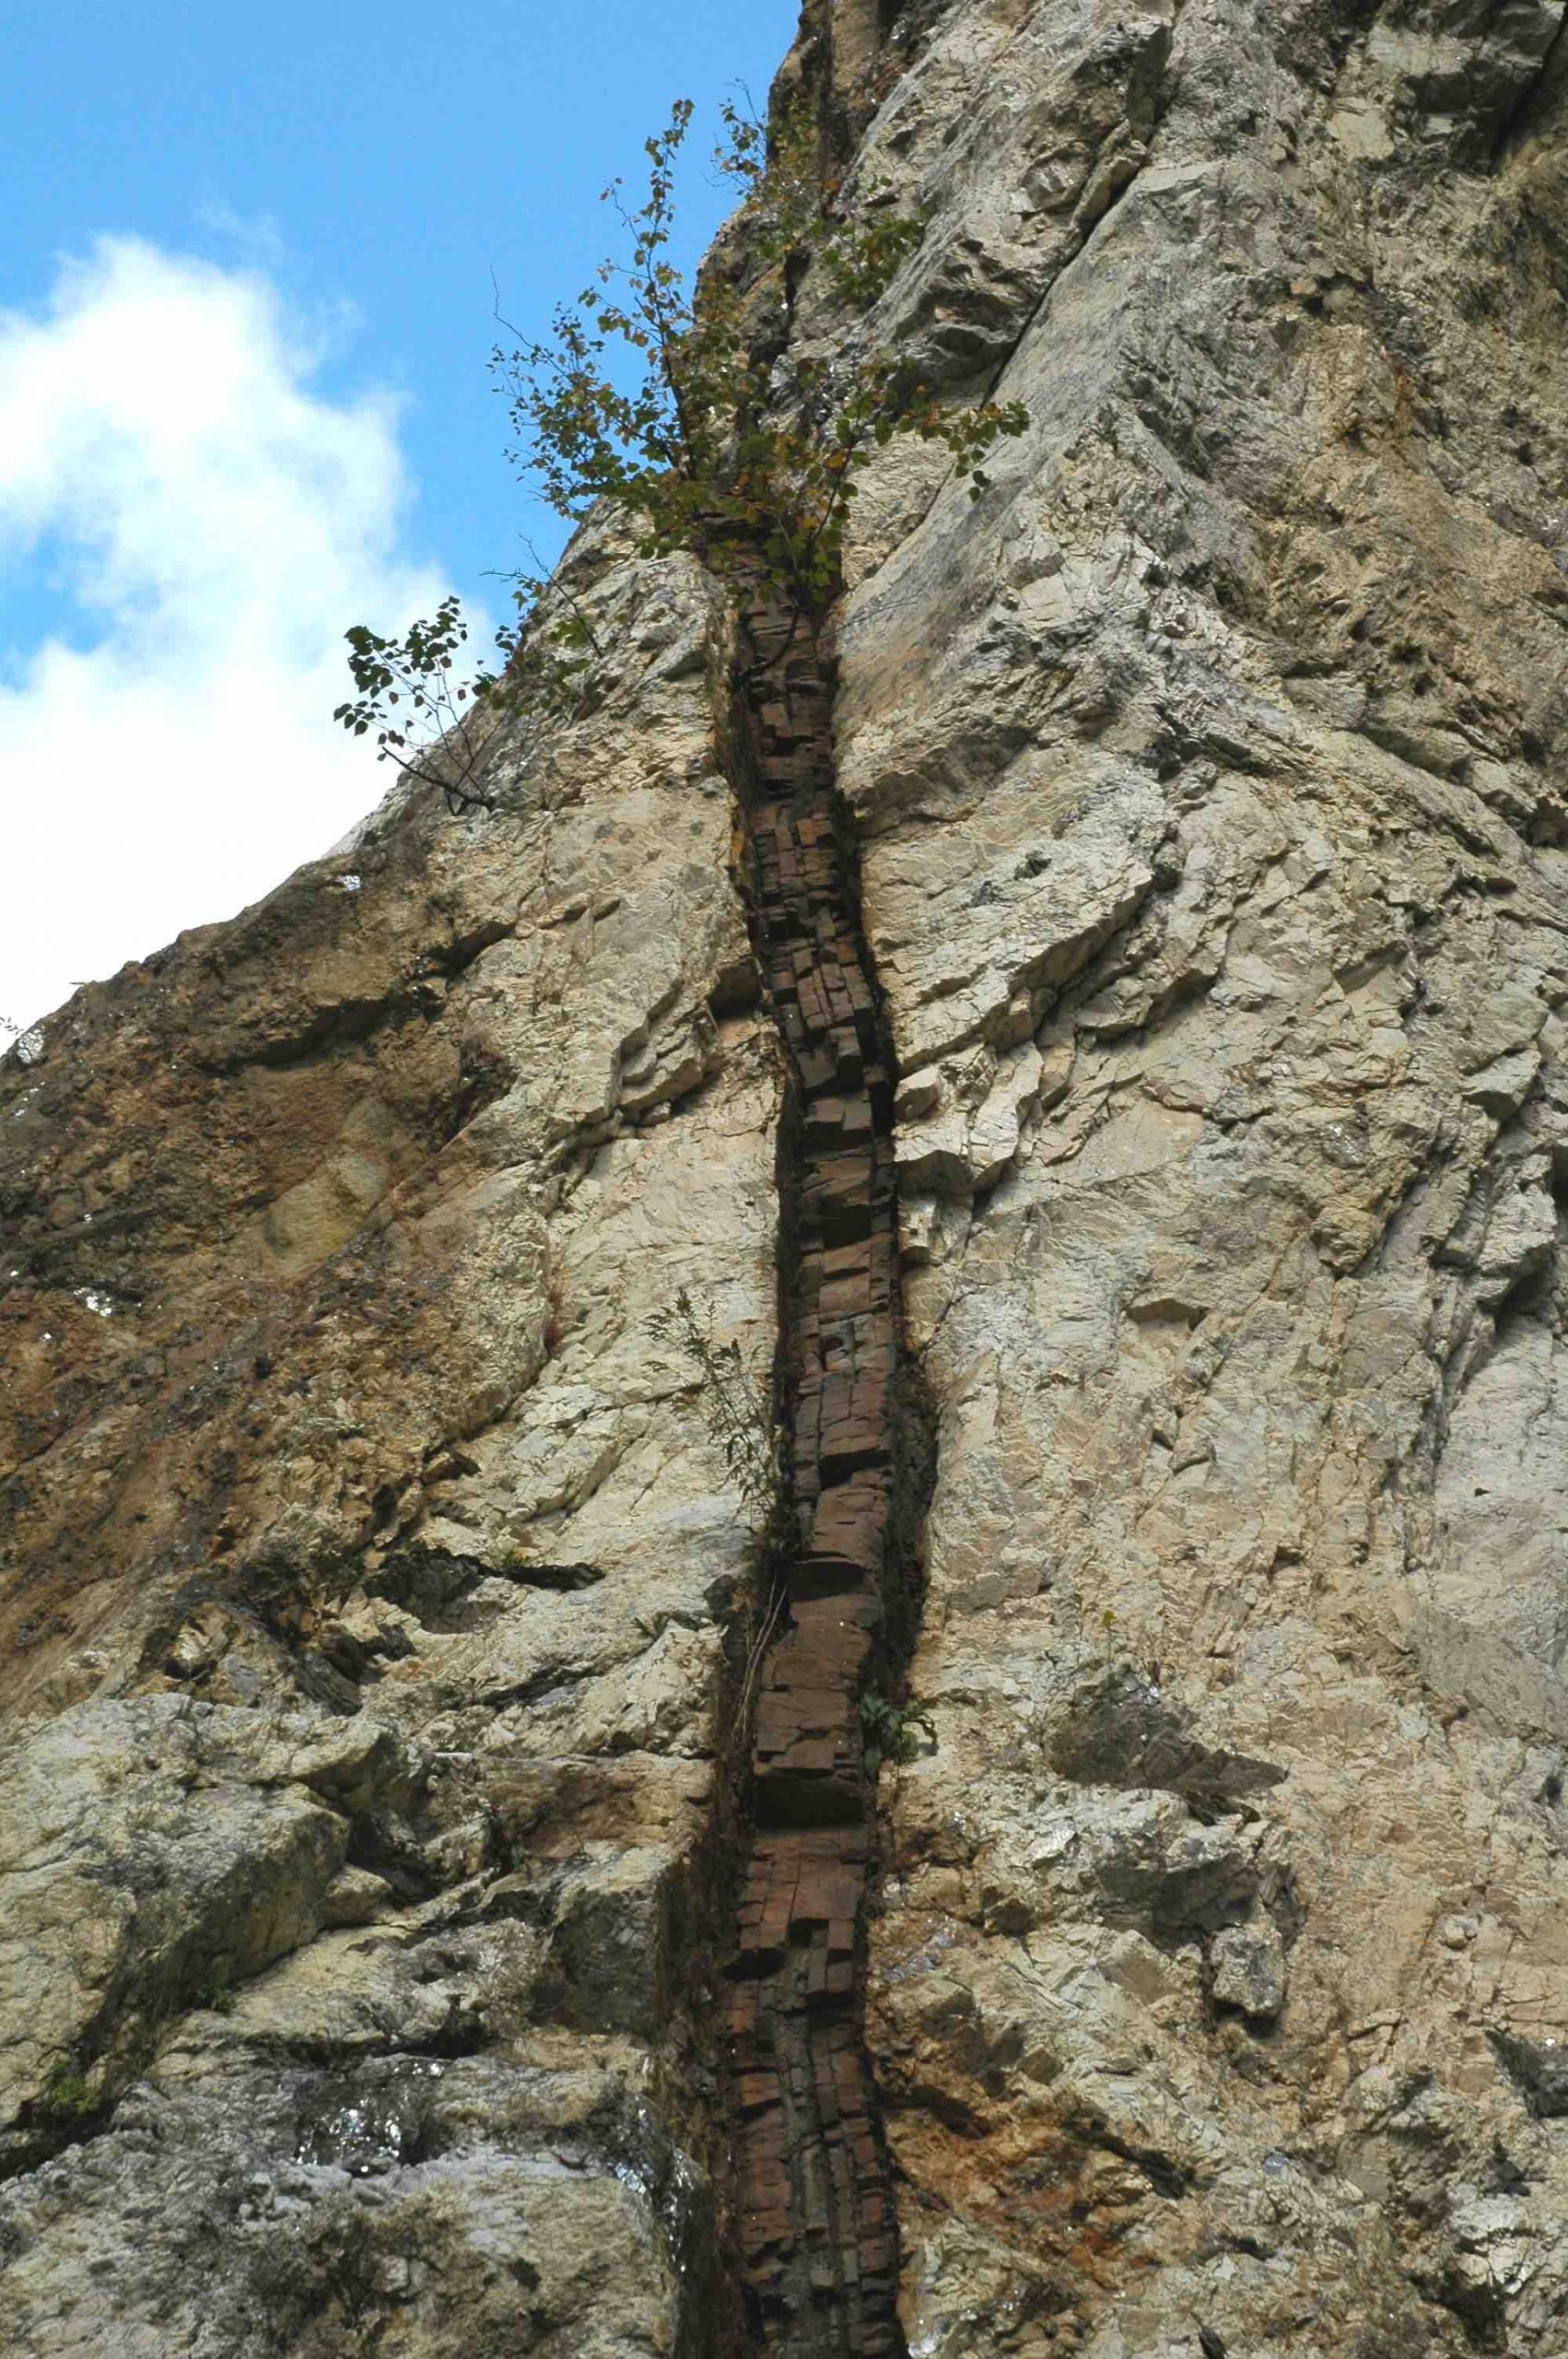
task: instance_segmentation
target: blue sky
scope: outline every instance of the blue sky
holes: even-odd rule
[[[672,0],[434,10],[398,0],[276,0],[263,8],[161,0],[11,0],[0,111],[8,197],[0,235],[0,1015],[27,1023],[82,980],[252,898],[341,833],[389,780],[331,726],[337,630],[354,620],[393,621],[447,585],[498,611],[502,594],[486,570],[521,562],[521,534],[550,548],[556,528],[507,473],[504,409],[486,381],[494,279],[509,319],[543,328],[556,299],[576,294],[609,241],[603,182],[639,173],[641,141],[682,94],[699,101],[705,136],[685,182],[684,220],[693,250],[712,231],[727,200],[701,162],[719,100],[742,81],[760,99],[793,33],[797,0]]]

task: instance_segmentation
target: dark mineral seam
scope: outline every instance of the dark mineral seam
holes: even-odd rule
[[[879,999],[860,925],[857,859],[838,811],[833,757],[834,663],[823,633],[760,582],[740,596],[732,728],[754,940],[790,1083],[780,1150],[780,1424],[785,1436],[789,1518],[776,1573],[789,1608],[760,1672],[750,1755],[751,1846],[743,1871],[726,2020],[737,2235],[747,2300],[747,2349],[778,2359],[896,2359],[906,2348],[896,2318],[897,2242],[891,2177],[863,2033],[866,1903],[874,1849],[874,1790],[864,1762],[860,1698],[910,1627],[908,1606],[888,1593],[907,1570],[894,1536],[908,1525],[905,1450],[895,1450],[901,1349],[891,1069]]]

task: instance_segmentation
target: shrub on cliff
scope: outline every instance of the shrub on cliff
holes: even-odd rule
[[[881,209],[863,223],[842,220],[817,168],[815,132],[802,111],[785,115],[771,132],[727,106],[717,163],[743,192],[736,244],[747,272],[711,265],[689,280],[669,258],[675,220],[674,173],[694,110],[682,100],[664,131],[645,142],[649,169],[645,202],[628,210],[619,181],[603,193],[619,216],[625,244],[573,304],[557,309],[550,337],[496,348],[490,366],[509,402],[515,464],[556,512],[575,522],[603,501],[633,521],[644,556],[690,548],[720,575],[758,560],[801,613],[820,614],[835,594],[849,505],[874,451],[900,433],[943,444],[977,495],[986,452],[1025,422],[1017,404],[942,409],[887,350],[776,358],[756,319],[755,287],[776,273],[787,289],[818,268],[841,303],[862,312],[879,298],[922,234],[919,221]],[[446,735],[450,758],[441,781],[455,808],[487,802],[469,748],[468,715],[488,702],[568,715],[578,708],[596,651],[585,616],[558,581],[516,576],[517,623],[497,636],[503,669],[462,678],[466,627],[455,596],[395,640],[358,625],[347,634],[356,694],[334,716],[357,736],[376,730],[380,757],[416,769],[420,744]]]

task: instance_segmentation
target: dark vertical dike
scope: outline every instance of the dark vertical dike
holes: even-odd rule
[[[890,1059],[859,919],[857,856],[837,810],[832,735],[834,666],[821,632],[759,583],[740,597],[733,721],[754,935],[792,1083],[780,1156],[782,1356],[792,1497],[779,1574],[783,1605],[757,1678],[750,1780],[752,1837],[743,1878],[728,2004],[732,2141],[741,2254],[747,2288],[748,2351],[797,2359],[898,2353],[896,2224],[863,2032],[865,1908],[872,1849],[874,1791],[865,1769],[860,1699],[899,1676],[887,1633],[908,1634],[914,1579],[894,1449],[901,1346]]]

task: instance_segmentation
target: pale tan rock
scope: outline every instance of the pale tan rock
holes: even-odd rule
[[[356,1926],[371,1921],[394,1896],[386,1880],[364,1869],[344,1868],[328,1887],[323,1899],[323,1922],[330,1927]]]
[[[697,1986],[685,1882],[709,1830],[731,1615],[743,1610],[755,1514],[732,1486],[694,1367],[654,1329],[682,1285],[765,1377],[773,1355],[776,1064],[729,865],[731,810],[708,674],[716,655],[717,593],[690,561],[642,564],[601,533],[581,544],[579,582],[615,652],[590,718],[543,734],[523,715],[488,745],[497,815],[454,822],[433,792],[401,787],[340,851],[248,913],[76,1000],[6,1080],[5,1384],[6,1703],[14,1717],[0,1836],[0,2138],[16,2179],[0,2246],[8,2348],[150,2355],[196,2335],[227,2351],[345,2351],[372,2316],[382,2347],[423,2354],[504,2347],[617,2359],[668,2351],[708,2281],[674,2264],[680,2206],[703,2207],[708,2136],[677,2064],[653,2091],[649,2059],[684,2056]],[[508,2125],[515,2063],[477,2080],[461,2145],[414,2157],[384,2205],[386,2156],[297,2171],[303,2116],[356,2115],[355,2074],[422,2075],[430,2058],[509,2055],[542,2026],[587,2088],[567,2163],[547,2124]],[[139,2107],[158,2118],[157,2193],[120,2197]]]
[[[1264,2020],[1277,2016],[1285,2001],[1286,1977],[1283,1945],[1274,1926],[1243,1926],[1223,1928],[1214,1937],[1211,1946],[1213,1997],[1218,2004],[1235,2006],[1249,2017]]]
[[[815,0],[785,81],[821,100],[846,206],[919,212],[926,235],[864,322],[806,271],[780,358],[892,346],[942,398],[1024,403],[973,500],[937,446],[895,438],[861,482],[846,555],[837,750],[895,1051],[907,1327],[939,1434],[912,1696],[936,1742],[883,1774],[886,1879],[872,1921],[869,2026],[901,2204],[904,2331],[919,2359],[1162,2359],[1217,2336],[1235,2359],[1560,2359],[1568,2311],[1568,1701],[1562,1516],[1568,842],[1561,254],[1568,240],[1562,7]],[[778,1068],[730,874],[731,816],[711,687],[723,667],[716,593],[692,563],[638,561],[598,529],[578,556],[615,655],[597,709],[566,732],[501,731],[486,753],[503,811],[459,825],[402,791],[332,861],[60,1013],[3,1079],[5,1661],[14,1743],[0,2039],[19,2173],[0,2195],[6,2324],[21,2353],[135,2354],[351,2352],[697,2353],[720,2305],[704,2150],[717,2118],[687,2035],[717,1965],[708,1870],[753,1530],[687,1366],[653,1322],[683,1283],[762,1382],[774,1356]]]
[[[915,1699],[934,1714],[936,1752],[895,1778],[892,1885],[874,1936],[872,2028],[905,2188],[906,2329],[930,2359],[1071,2347],[1124,2359],[1192,2346],[1200,2321],[1237,2351],[1556,2350],[1568,2277],[1568,2182],[1517,2075],[1568,2031],[1562,1947],[1561,1545],[1552,1452],[1561,1353],[1558,1020],[1564,992],[1560,510],[1547,476],[1568,451],[1568,412],[1524,220],[1564,222],[1561,65],[1537,79],[1562,11],[1466,12],[1182,10],[1141,112],[1094,10],[1002,11],[951,6],[867,132],[863,161],[930,208],[933,226],[884,306],[965,392],[954,256],[1030,430],[987,463],[991,489],[870,487],[842,626],[841,774],[866,834],[864,902],[898,1049],[907,1306],[942,1425]],[[1130,166],[1110,207],[1056,246],[1006,210],[1047,126],[1071,123]],[[1012,1056],[1032,1038],[1052,1072],[1000,1180],[973,1186],[971,1055]],[[1161,1749],[1265,1768],[1237,1811],[1157,1770]]]

